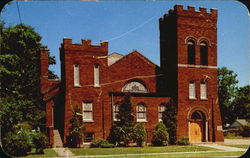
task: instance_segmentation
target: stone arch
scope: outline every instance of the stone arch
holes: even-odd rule
[[[195,45],[197,44],[197,39],[195,37],[191,36],[187,36],[184,41],[186,45],[187,43],[188,45],[188,41],[191,41],[189,40],[194,41]]]
[[[143,80],[135,79],[131,79],[133,80],[127,80],[129,81],[125,82],[124,86],[123,86],[121,91],[124,92],[140,93],[148,93],[149,91],[145,83],[146,82],[141,81]],[[134,90],[132,86],[136,86],[136,87]]]
[[[188,112],[187,119],[190,120],[191,120],[191,115],[192,117],[193,112],[198,111],[204,112],[203,113],[204,115],[207,121],[208,120],[210,119],[208,112],[208,111],[205,107],[201,106],[195,106],[191,108]]]
[[[209,39],[205,37],[200,37],[197,41],[197,45],[199,45],[203,42],[206,42],[208,46],[211,46],[211,43]]]

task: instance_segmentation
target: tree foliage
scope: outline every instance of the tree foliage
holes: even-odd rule
[[[13,147],[11,153],[14,153],[19,151],[26,151],[26,149],[19,149],[28,147],[26,142],[30,136],[31,129],[22,129],[24,133],[24,136],[20,136],[14,127],[24,122],[28,122],[32,129],[36,129],[39,127],[44,126],[45,108],[42,104],[39,79],[40,75],[40,69],[39,52],[41,45],[41,37],[32,27],[22,24],[5,28],[3,23],[0,24],[1,33],[0,40],[0,97],[0,118],[2,137],[6,138],[3,144],[4,149],[10,148],[9,145]],[[55,62],[52,57],[51,63]],[[19,139],[24,142],[18,143]],[[14,135],[11,139],[10,135]]]
[[[170,144],[175,144],[176,140],[176,136],[177,120],[176,121],[177,114],[177,110],[176,106],[173,101],[172,99],[167,103],[165,103],[165,110],[163,114],[163,119],[162,117],[163,122],[167,128],[167,132],[169,133],[169,140]]]
[[[133,128],[135,124],[135,118],[133,114],[132,113],[132,106],[131,97],[129,93],[125,95],[123,100],[120,103],[119,108],[119,112],[117,117],[118,119],[119,120],[115,122],[111,128],[110,131],[109,141],[115,144],[117,143],[120,144],[123,142],[125,146],[128,146],[129,142],[132,141]]]
[[[230,106],[231,114],[232,119],[234,120],[238,118],[242,119],[246,119],[250,120],[250,85],[246,85],[248,86],[241,87],[236,91],[236,95],[234,100],[232,102]]]
[[[79,148],[80,147],[80,143],[83,137],[83,133],[84,127],[81,114],[81,109],[80,111],[79,107],[75,106],[72,112],[72,118],[70,119],[70,123],[71,125],[69,129],[70,133],[71,142],[67,142],[71,144],[68,145],[72,147],[77,147],[77,144]]]
[[[147,134],[144,126],[142,123],[139,123],[135,124],[133,131],[132,137],[134,142],[136,142],[137,146],[143,147],[141,146],[143,146],[143,142],[145,142],[147,138]]]
[[[218,80],[219,98],[219,102],[222,118],[223,125],[227,125],[225,124],[230,123],[233,121],[231,115],[230,106],[232,102],[236,95],[238,79],[237,81],[237,75],[234,71],[230,70],[225,67],[221,67],[223,68],[219,68],[218,73]]]
[[[169,134],[168,134],[166,126],[163,124],[165,123],[159,122],[156,126],[153,132],[153,137],[152,144],[156,146],[163,146],[168,145],[169,141]]]

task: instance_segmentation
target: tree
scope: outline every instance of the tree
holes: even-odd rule
[[[218,73],[218,79],[219,97],[219,101],[220,109],[222,117],[222,121],[224,126],[228,123],[232,123],[233,120],[231,116],[230,106],[232,102],[236,95],[237,86],[238,80],[236,79],[237,75],[234,71],[230,70],[225,67],[221,67],[223,68],[219,68]]]
[[[163,122],[167,128],[167,132],[169,133],[169,140],[170,144],[175,144],[176,140],[176,135],[177,121],[176,119],[177,115],[177,111],[176,106],[173,101],[172,99],[167,103],[165,103],[165,110],[163,114],[163,119],[162,117]]]
[[[143,142],[145,142],[147,137],[147,135],[144,125],[141,123],[137,123],[134,127],[132,137],[134,142],[136,142],[137,146],[143,147],[141,146],[143,146]]]
[[[129,93],[128,93],[126,94],[125,94],[124,98],[120,103],[118,116],[117,117],[118,119],[111,128],[110,131],[109,141],[115,144],[118,143],[119,145],[122,141],[126,147],[129,143],[132,139],[133,129],[133,127],[135,123],[134,116],[132,113],[132,106],[131,97]]]
[[[236,118],[246,119],[250,120],[250,85],[246,85],[248,86],[241,87],[237,90],[235,98],[232,102],[230,106],[230,110],[232,111],[231,116],[233,120],[238,119]]]
[[[10,132],[15,135],[15,131],[14,126],[22,123],[27,122],[31,125],[32,129],[36,129],[40,126],[44,125],[45,108],[42,104],[42,101],[40,91],[40,85],[39,81],[40,73],[39,51],[41,46],[41,37],[32,27],[22,24],[5,28],[3,23],[1,23],[0,50],[0,97],[0,109],[1,136],[4,138],[11,134]],[[3,143],[3,148],[8,148],[7,144],[12,145],[15,145],[11,143],[12,139],[6,139],[4,145]],[[55,63],[54,57],[50,57],[50,63]],[[13,150],[18,150],[18,148],[13,147]],[[26,134],[30,135],[30,132],[26,132]],[[16,135],[18,139],[20,135]]]
[[[165,127],[164,123],[160,122],[156,125],[154,132],[153,133],[153,137],[152,144],[156,146],[163,146],[168,145],[169,139],[169,134],[168,134],[166,126]]]
[[[70,121],[71,127],[69,129],[70,133],[70,137],[72,141],[67,143],[72,143],[70,144],[68,145],[72,147],[77,147],[77,144],[79,148],[80,147],[80,143],[83,137],[83,133],[84,127],[81,114],[81,110],[76,106],[75,106],[72,112],[72,117]]]

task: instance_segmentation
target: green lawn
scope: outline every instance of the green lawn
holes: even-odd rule
[[[36,157],[54,157],[58,156],[56,152],[51,148],[46,149],[44,150],[44,154],[35,154],[35,150],[33,149],[29,155],[24,158],[29,157],[33,157],[31,158]]]
[[[175,152],[188,152],[207,151],[217,151],[216,149],[205,147],[196,146],[188,145],[189,146],[171,145],[173,146],[157,147],[130,147],[124,148],[126,147],[107,148],[70,148],[71,151],[76,155],[83,155],[81,156],[88,155],[108,155],[127,154],[135,154],[152,153],[156,153]]]

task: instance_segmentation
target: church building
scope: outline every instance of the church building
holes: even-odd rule
[[[187,136],[190,142],[215,142],[224,140],[222,129],[222,125],[220,111],[218,103],[218,81],[217,77],[218,73],[217,60],[217,9],[206,10],[206,8],[200,8],[197,12],[194,7],[189,6],[185,9],[180,5],[176,5],[169,12],[159,19],[160,41],[160,67],[142,55],[143,53],[135,50],[124,56],[119,53],[108,53],[108,42],[101,41],[99,45],[92,45],[90,40],[84,40],[79,44],[72,43],[72,39],[64,38],[60,48],[61,74],[61,81],[48,79],[48,48],[41,48],[40,55],[41,78],[40,76],[41,92],[43,95],[44,106],[46,106],[46,126],[51,146],[61,146],[66,144],[66,140],[69,135],[70,121],[72,114],[73,107],[78,106],[82,111],[81,115],[85,126],[83,143],[89,143],[95,139],[101,138],[106,139],[109,135],[110,128],[115,121],[118,121],[116,117],[119,111],[119,103],[127,92],[130,92],[133,106],[133,113],[136,122],[144,124],[147,132],[147,142],[151,143],[154,128],[156,124],[162,120],[162,114],[165,109],[164,104],[172,100],[177,107],[177,139],[183,136]]]

